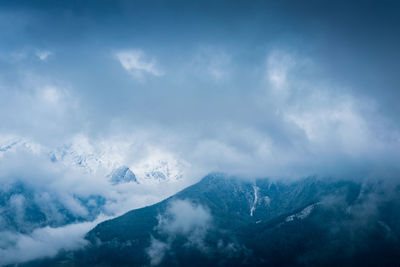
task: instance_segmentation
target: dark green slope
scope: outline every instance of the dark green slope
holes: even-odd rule
[[[290,183],[272,183],[266,179],[250,181],[226,176],[222,174],[213,174],[206,177],[198,183],[157,204],[128,212],[124,215],[100,224],[86,235],[91,245],[69,257],[63,255],[55,262],[51,260],[51,265],[126,266],[145,266],[151,263],[163,266],[242,266],[399,266],[400,262],[399,228],[400,224],[400,208],[399,187],[389,192],[376,185],[363,185],[348,181],[320,180],[316,178],[309,178]],[[193,206],[193,212],[177,219],[186,220],[200,227],[190,231],[170,232],[164,230],[174,224],[174,220],[167,221],[172,225],[163,224],[163,219],[171,217],[170,208],[181,199]],[[205,224],[196,224],[196,220],[202,220],[198,213],[208,213],[211,219]],[[181,213],[185,213],[183,204]],[[153,251],[163,252],[158,254]]]
[[[251,182],[232,177],[228,177],[222,174],[212,174],[204,178],[198,183],[185,189],[174,196],[154,205],[131,211],[115,219],[101,223],[88,234],[87,238],[94,243],[98,241],[109,241],[115,239],[123,241],[131,240],[151,231],[157,224],[157,215],[165,212],[169,202],[179,199],[186,200],[208,207],[214,218],[221,226],[229,229],[243,226],[260,221],[266,222],[283,215],[288,215],[316,202],[325,196],[336,193],[354,199],[359,193],[359,185],[349,182],[326,183],[313,178],[308,178],[299,182],[291,183],[271,183],[266,179],[262,179]],[[254,187],[258,188],[258,200],[252,217],[250,213],[255,197]],[[273,200],[267,205],[264,201],[266,196]]]

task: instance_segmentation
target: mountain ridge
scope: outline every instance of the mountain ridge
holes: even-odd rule
[[[357,265],[380,266],[398,266],[400,249],[400,211],[400,187],[393,188],[393,193],[383,194],[379,186],[337,179],[322,179],[314,176],[289,182],[272,181],[268,179],[243,179],[219,173],[214,173],[207,176],[195,184],[158,203],[130,211],[116,218],[105,221],[99,224],[85,235],[89,243],[86,247],[71,254],[60,254],[57,259],[40,261],[34,264],[85,266],[101,265],[106,266],[145,266],[149,265],[170,266],[216,266],[352,266]]]

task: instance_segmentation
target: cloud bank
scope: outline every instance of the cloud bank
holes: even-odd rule
[[[60,250],[69,251],[81,248],[89,242],[83,238],[86,233],[97,224],[106,219],[106,218],[100,216],[97,220],[90,222],[78,223],[56,228],[47,227],[35,229],[32,233],[27,235],[11,232],[0,232],[1,239],[0,246],[0,264],[3,265],[14,264],[47,257],[55,257]]]
[[[178,235],[184,236],[187,240],[185,246],[194,247],[202,251],[206,251],[207,249],[204,243],[204,239],[208,229],[212,226],[212,217],[209,211],[203,206],[194,204],[189,201],[183,200],[176,200],[170,203],[166,211],[158,216],[158,224],[155,230],[159,233],[167,236],[167,240],[165,242],[152,237],[151,238],[150,246],[145,250],[150,258],[151,265],[158,265],[162,260],[165,255]]]

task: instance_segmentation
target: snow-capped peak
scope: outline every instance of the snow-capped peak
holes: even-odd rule
[[[188,163],[180,159],[173,154],[168,152],[163,151],[159,149],[152,149],[147,156],[142,159],[138,162],[130,166],[132,170],[135,174],[140,184],[141,183],[145,183],[157,181],[160,182],[174,182],[182,179],[184,174],[184,170],[188,167]]]
[[[105,177],[111,173],[120,173],[123,165],[127,176],[123,175],[122,180],[134,180],[138,183],[171,182],[180,180],[184,175],[184,171],[188,168],[188,164],[173,154],[158,148],[147,148],[145,153],[138,153],[139,157],[135,157],[135,151],[139,152],[133,142],[120,142],[113,140],[102,140],[94,142],[84,135],[77,135],[68,142],[55,148],[49,148],[33,142],[21,137],[8,137],[0,136],[0,157],[4,156],[8,153],[13,152],[19,153],[19,149],[29,153],[38,154],[49,160],[63,165],[67,168],[71,168],[87,174],[93,174]]]
[[[134,173],[129,168],[125,166],[122,166],[116,169],[109,175],[110,181],[113,185],[124,183],[134,182],[138,183],[138,182]]]

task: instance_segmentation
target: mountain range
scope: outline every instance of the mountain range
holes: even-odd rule
[[[128,184],[135,185],[139,184],[154,185],[161,183],[173,183],[181,179],[181,175],[173,164],[166,162],[162,158],[140,167],[139,176],[132,169],[104,151],[96,149],[84,140],[80,140],[51,149],[27,139],[18,137],[8,137],[0,143],[0,158],[1,162],[0,177],[2,181],[0,188],[0,233],[8,231],[27,234],[41,227],[57,227],[79,222],[92,221],[101,214],[114,215],[112,211],[105,209],[106,203],[113,203],[119,201],[111,194],[105,195],[104,191],[79,193],[72,188],[55,188],[54,183],[63,184],[62,175],[70,171],[70,176],[81,177],[85,180],[88,175],[106,180],[105,186],[110,185],[109,191],[114,190],[118,192],[118,185],[124,186]],[[39,165],[43,164],[47,167],[53,168],[58,171],[40,174],[47,178],[46,182],[39,177],[34,177],[28,172],[24,173],[20,171],[29,167],[17,166],[8,167],[8,158],[27,158],[26,163],[34,162]]]
[[[84,138],[79,138],[69,143],[61,145],[55,148],[50,148],[21,137],[10,137],[0,143],[0,158],[6,158],[10,155],[19,153],[39,157],[43,160],[56,164],[85,173],[100,175],[104,175],[104,173],[109,173],[108,177],[112,179],[113,175],[120,176],[123,169],[129,168],[132,173],[134,173],[135,178],[129,178],[138,183],[173,182],[180,180],[183,176],[182,171],[184,167],[182,163],[172,156],[168,154],[158,153],[153,153],[150,158],[145,158],[141,161],[134,164],[127,164],[119,155],[115,155],[112,147],[104,146],[99,147],[90,143]],[[115,183],[115,181],[110,182]]]
[[[150,265],[169,266],[361,266],[400,266],[400,187],[373,181],[360,183],[355,181],[310,177],[294,181],[278,182],[267,179],[242,179],[217,173],[208,175],[199,182],[156,204],[131,211],[119,217],[100,223],[85,236],[89,244],[79,251],[61,253],[57,258],[32,262],[27,265],[78,266],[146,266]]]

